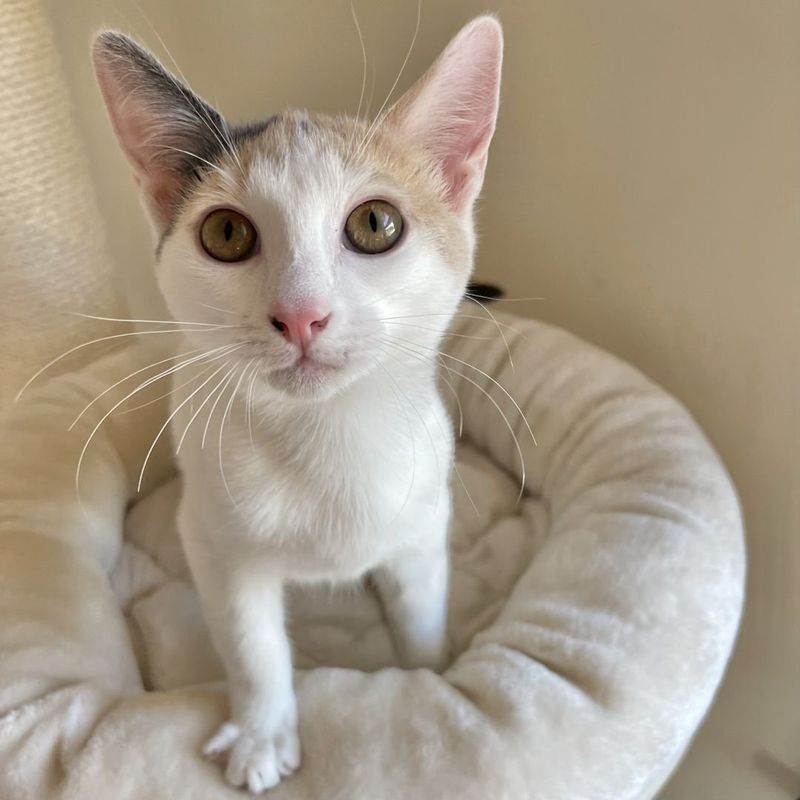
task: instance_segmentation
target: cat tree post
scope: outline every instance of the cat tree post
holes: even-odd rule
[[[71,114],[69,97],[49,20],[40,0],[0,0],[0,232],[0,407],[6,405],[35,370],[71,346],[112,331],[106,325],[65,313],[76,312],[113,316],[122,308],[113,280],[111,260],[106,247],[104,225],[99,210],[83,144]],[[87,348],[85,355],[64,360],[66,369],[99,354],[96,348]]]

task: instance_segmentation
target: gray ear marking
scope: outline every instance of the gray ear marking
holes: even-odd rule
[[[166,114],[186,114],[191,124],[195,123],[207,130],[198,130],[198,136],[209,139],[209,146],[225,147],[227,142],[218,140],[225,136],[227,125],[219,112],[184,85],[163,66],[152,54],[126,35],[115,31],[104,31],[95,38],[93,49],[96,66],[103,60],[126,83],[131,91],[137,91],[146,96],[156,109],[161,110]]]
[[[223,117],[164,68],[155,57],[128,37],[115,31],[105,31],[95,37],[92,47],[93,59],[98,80],[115,132],[140,184],[146,204],[159,229],[168,224],[180,204],[185,187],[216,162],[224,152],[234,152],[229,129]]]

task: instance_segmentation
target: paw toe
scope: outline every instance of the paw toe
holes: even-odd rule
[[[274,763],[274,758],[267,761],[262,759],[259,763],[249,766],[247,770],[247,787],[253,794],[258,794],[277,785],[280,781],[281,776]]]
[[[217,759],[227,752],[239,737],[241,732],[238,726],[233,723],[228,722],[221,726],[217,732],[204,746],[202,751],[205,756],[212,759]]]
[[[293,724],[269,735],[256,737],[245,734],[237,724],[227,722],[206,744],[202,751],[209,758],[216,759],[228,752],[225,774],[226,780],[235,787],[248,789],[252,794],[259,794],[277,785],[281,779],[294,773],[300,762],[300,747],[296,729]]]

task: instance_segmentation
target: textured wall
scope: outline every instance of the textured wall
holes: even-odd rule
[[[0,321],[0,406],[9,402],[34,371],[65,350],[103,330],[102,325],[68,314],[72,312],[113,314],[118,309],[102,225],[98,225],[98,208],[82,142],[71,112],[68,89],[60,65],[47,12],[38,0],[0,0],[0,297],[5,300]],[[82,353],[63,364],[74,367]]]
[[[480,275],[503,282],[512,297],[543,296],[539,302],[509,304],[509,308],[566,326],[636,363],[687,403],[721,451],[741,491],[749,527],[751,596],[741,642],[719,702],[665,797],[760,800],[800,795],[800,781],[770,762],[771,757],[800,772],[800,625],[795,621],[800,603],[800,372],[796,350],[800,334],[800,46],[800,3],[775,0],[655,0],[646,3],[586,0],[493,0],[508,32],[502,113],[481,212]],[[144,10],[198,90],[239,120],[293,104],[325,110],[356,109],[361,80],[361,56],[346,0],[230,0],[223,4],[206,0],[69,0],[49,0],[78,105],[79,120],[95,154],[92,166],[117,256],[136,309],[156,308],[150,275],[149,235],[90,78],[85,46],[91,28],[106,22],[134,32],[160,51],[158,40],[141,15]],[[414,27],[415,3],[357,3],[375,76],[375,110],[395,76]],[[461,23],[487,7],[473,0],[424,0],[420,35],[400,89],[422,70]]]

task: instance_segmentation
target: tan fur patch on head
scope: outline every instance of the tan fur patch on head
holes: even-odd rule
[[[235,143],[235,156],[225,152],[218,162],[222,171],[232,176],[242,176],[245,182],[257,163],[272,162],[279,168],[290,152],[301,143],[323,153],[334,154],[342,164],[374,175],[377,181],[397,185],[410,199],[414,215],[422,222],[426,231],[449,265],[466,274],[471,268],[470,240],[464,228],[463,220],[450,209],[445,200],[446,192],[437,167],[426,154],[411,144],[403,141],[386,122],[372,126],[369,122],[342,115],[335,117],[292,109],[274,118],[255,134],[240,137]],[[217,192],[226,191],[226,178],[214,170],[205,180],[202,193],[212,196]]]

